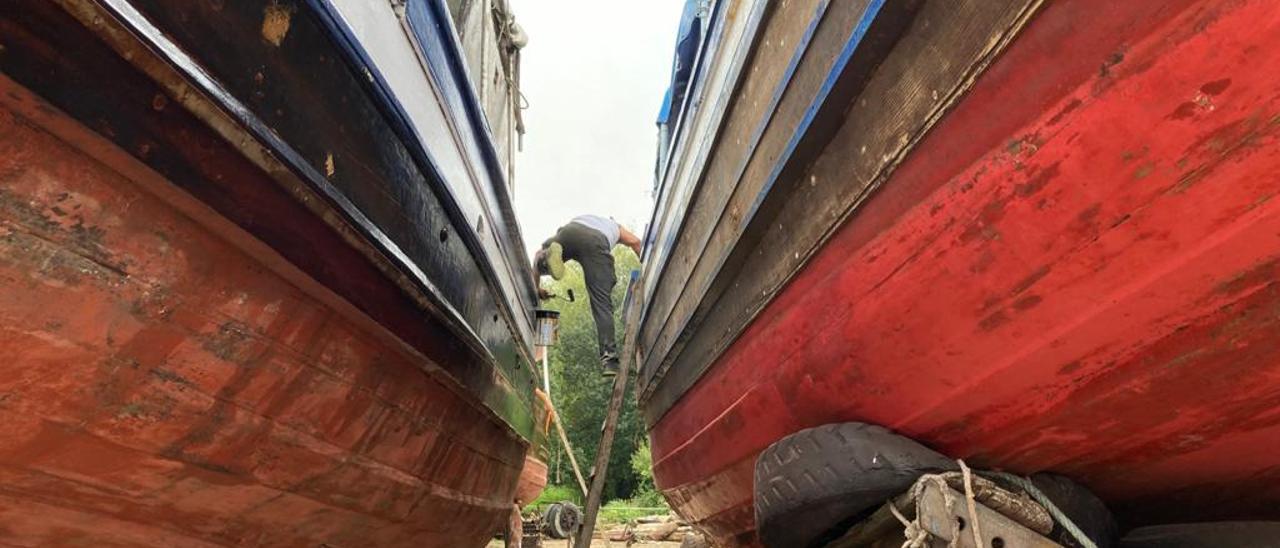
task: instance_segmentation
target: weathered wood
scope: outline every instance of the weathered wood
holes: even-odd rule
[[[728,120],[726,114],[737,99],[738,93],[747,79],[744,71],[762,34],[758,29],[767,25],[776,3],[747,0],[733,0],[717,4],[722,23],[714,25],[707,44],[697,60],[698,70],[706,76],[696,79],[688,100],[689,110],[680,114],[672,130],[675,140],[659,151],[659,182],[653,215],[646,230],[643,279],[655,280],[659,278],[686,217],[689,203],[697,193],[704,179],[702,175],[709,157],[719,146],[718,136]],[[649,285],[644,302],[651,302],[651,293],[656,287]]]
[[[873,190],[890,175],[901,160],[972,85],[982,71],[1030,19],[1040,4],[1039,0],[1006,0],[998,2],[928,2],[849,107],[843,126],[808,167],[784,169],[797,174],[779,182],[764,200],[743,241],[731,250],[710,291],[700,301],[687,304],[700,310],[699,325],[681,330],[687,338],[682,347],[674,346],[663,357],[676,374],[646,394],[645,419],[652,425],[690,387],[756,315]],[[748,262],[756,267],[740,267]]]
[[[660,270],[646,273],[651,290],[639,339],[642,348],[653,349],[673,309],[686,287],[685,281],[695,265],[710,233],[725,211],[725,204],[739,183],[741,174],[767,130],[775,134],[789,132],[783,123],[772,124],[773,113],[785,96],[791,101],[809,102],[788,87],[829,6],[827,0],[803,0],[773,14],[761,31],[745,76],[703,173],[691,173],[684,175],[699,180],[696,193],[689,200],[698,206],[685,208],[683,221],[677,226],[672,226],[660,238],[673,243],[658,243],[658,251],[670,248],[670,258],[650,257],[650,263],[659,263]],[[645,382],[657,372],[655,363],[645,363],[641,368]],[[650,352],[650,360],[663,354]]]
[[[591,483],[585,504],[583,522],[582,526],[575,538],[574,547],[579,548],[589,548],[602,499],[604,485],[606,481],[610,455],[630,372],[634,365],[627,357],[633,355],[625,350],[634,347],[634,329],[628,333],[623,346],[623,358],[614,381],[612,394],[606,410],[605,420],[591,475]],[[639,272],[633,272],[624,305],[623,313],[625,317],[637,317],[641,308],[639,300],[642,293],[642,283],[639,279]]]

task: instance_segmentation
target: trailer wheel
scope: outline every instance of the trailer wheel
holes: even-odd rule
[[[1178,524],[1143,527],[1129,532],[1120,543],[1120,548],[1262,548],[1276,545],[1280,536],[1280,522],[1215,522],[1211,523]]]
[[[759,540],[768,547],[800,547],[823,543],[864,514],[905,491],[923,474],[956,469],[955,463],[946,457],[912,440],[875,425],[851,422],[825,425],[800,431],[782,439],[765,449],[756,460],[754,480],[755,515]]]

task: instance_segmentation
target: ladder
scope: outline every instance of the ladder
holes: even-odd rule
[[[630,372],[634,364],[639,363],[636,359],[635,340],[637,330],[634,325],[638,323],[641,308],[639,304],[641,285],[638,271],[632,271],[623,307],[625,339],[620,355],[621,361],[618,373],[614,381],[612,394],[607,408],[599,444],[596,453],[594,464],[590,473],[590,485],[587,496],[582,525],[575,537],[573,547],[578,548],[589,548],[594,531],[607,475],[608,464]]]

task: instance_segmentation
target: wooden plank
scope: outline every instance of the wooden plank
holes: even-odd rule
[[[687,338],[659,356],[650,355],[650,361],[660,359],[677,374],[656,387],[651,384],[643,396],[646,418],[651,426],[687,390],[832,233],[893,170],[937,121],[959,100],[986,67],[1032,17],[1041,2],[1037,0],[968,0],[926,3],[896,47],[879,66],[856,101],[852,101],[843,126],[810,168],[797,164],[781,170],[785,177],[764,201],[747,231],[757,233],[738,244],[717,274],[716,286],[702,299],[690,299],[684,306],[698,309],[701,315],[679,332]],[[740,267],[749,260],[753,268]]]
[[[835,0],[821,24],[811,29],[804,58],[791,60],[797,65],[783,92],[765,114],[768,127],[758,135],[755,147],[739,157],[719,157],[707,175],[710,180],[733,181],[707,186],[709,192],[720,191],[706,197],[692,210],[689,231],[682,235],[680,257],[670,269],[673,291],[655,298],[666,298],[662,305],[655,305],[648,320],[646,347],[650,350],[645,370],[649,377],[660,377],[671,363],[663,359],[688,335],[687,326],[698,322],[699,305],[736,245],[753,219],[763,200],[780,177],[778,170],[791,159],[797,164],[805,164],[837,128],[847,101],[858,91],[874,67],[892,45],[920,2],[899,2],[883,12],[879,3],[866,0]],[[658,324],[658,309],[668,313]],[[835,105],[823,111],[822,104]],[[754,106],[756,98],[745,103]]]
[[[362,232],[360,223],[345,214],[344,205],[325,198],[323,176],[286,146],[238,101],[170,43],[155,45],[163,38],[152,28],[136,29],[95,3],[71,1],[34,8],[4,5],[0,15],[12,35],[24,37],[24,55],[14,40],[6,42],[11,54],[0,60],[0,71],[80,121],[101,129],[102,134],[260,240],[430,358],[511,425],[513,431],[529,436],[532,422],[528,414],[527,395],[515,389],[529,373],[515,365],[515,346],[508,332],[506,344],[493,347],[509,354],[512,374],[495,367],[489,349],[429,283],[422,284],[423,271],[400,268],[395,257],[380,247],[383,241]],[[84,82],[112,81],[112,86],[85,87]]]
[[[702,177],[696,196],[692,197],[683,224],[667,237],[675,238],[670,256],[661,271],[647,273],[647,280],[652,288],[639,338],[641,348],[652,348],[676,301],[706,239],[738,182],[741,167],[747,163],[770,123],[775,107],[782,98],[810,41],[829,5],[826,0],[800,0],[771,16],[763,31],[747,75],[730,110],[727,121],[712,154],[705,174],[690,174],[696,178]],[[653,365],[644,364],[641,369],[646,379],[654,373]]]
[[[753,0],[731,0],[720,4],[720,13],[699,63],[704,64],[698,69],[707,76],[697,79],[689,112],[683,115],[672,132],[675,137],[669,155],[675,161],[662,164],[655,208],[645,235],[645,252],[642,278],[652,280],[659,278],[687,213],[688,205],[698,191],[706,163],[718,144],[718,138],[727,120],[726,116],[746,78],[743,71],[761,34],[758,29],[767,22],[772,11],[772,3]],[[689,127],[689,132],[682,131],[681,127]],[[651,295],[645,294],[646,303]],[[660,149],[659,154],[669,153]]]
[[[582,527],[575,538],[574,547],[579,548],[590,548],[592,538],[606,480],[610,455],[630,372],[634,365],[627,357],[635,355],[624,350],[635,346],[635,330],[629,330],[624,343],[623,359],[613,385],[613,391],[607,409],[602,433],[591,474],[591,483],[585,504]],[[638,316],[641,308],[638,295],[642,294],[642,284],[639,280],[639,271],[633,271],[624,305],[624,317],[628,318],[628,324]]]

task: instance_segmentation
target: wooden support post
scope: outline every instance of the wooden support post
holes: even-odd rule
[[[576,479],[581,490],[584,496],[588,496],[588,488],[585,482],[575,457],[573,449],[568,439],[564,428],[560,420],[558,413],[553,409],[552,411],[554,420],[559,436],[569,460]]]
[[[607,476],[608,464],[613,442],[630,372],[633,366],[635,330],[633,324],[641,309],[637,301],[640,294],[639,272],[633,270],[624,307],[624,314],[626,318],[625,341],[621,355],[622,361],[613,385],[613,391],[607,409],[602,433],[591,474],[591,482],[586,501],[582,526],[576,536],[574,544],[575,548],[589,548],[590,546]]]
[[[535,389],[535,393],[541,398],[548,409],[550,416],[556,427],[558,434],[571,465],[579,487],[584,497],[588,495],[588,488],[578,465],[574,451],[568,439],[567,435],[555,406],[551,401],[550,396],[546,393]],[[558,461],[557,463],[557,475],[558,473]]]

